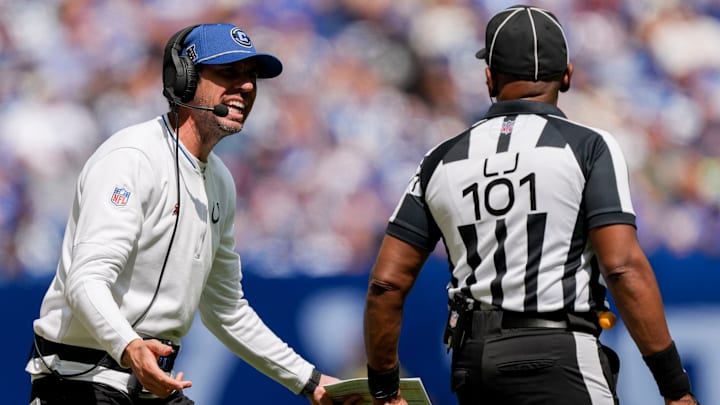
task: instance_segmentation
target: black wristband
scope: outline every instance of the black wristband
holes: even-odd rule
[[[369,365],[367,366],[368,378],[368,385],[370,393],[375,399],[388,399],[397,397],[399,390],[399,363],[389,370],[379,371],[372,369]]]
[[[670,346],[663,351],[643,357],[655,380],[662,396],[674,400],[678,399],[691,392],[690,380],[682,365],[680,357],[674,342],[672,342]]]
[[[321,373],[315,368],[314,368],[308,381],[300,393],[303,396],[311,398],[313,395],[315,390],[318,386],[321,378]]]

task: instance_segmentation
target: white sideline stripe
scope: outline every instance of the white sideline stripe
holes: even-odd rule
[[[576,349],[576,355],[578,366],[584,381],[591,400],[592,405],[614,405],[614,401],[609,387],[603,373],[598,353],[598,348],[596,338],[589,334],[578,332],[573,332]]]

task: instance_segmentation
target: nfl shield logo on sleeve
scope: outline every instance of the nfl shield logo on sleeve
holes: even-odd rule
[[[115,187],[114,191],[111,197],[111,203],[116,206],[123,207],[121,206],[126,206],[130,195],[130,191],[122,187]]]

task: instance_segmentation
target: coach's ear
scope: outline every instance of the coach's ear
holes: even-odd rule
[[[560,88],[560,92],[565,92],[569,90],[571,82],[571,78],[573,73],[573,68],[574,70],[572,63],[568,63],[567,68],[564,74],[562,79]]]

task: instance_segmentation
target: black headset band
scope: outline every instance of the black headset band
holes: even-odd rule
[[[185,39],[190,32],[200,25],[196,24],[184,28],[172,35],[165,46],[163,58],[163,95],[172,103],[179,101],[186,102],[193,98],[197,82],[197,74],[194,69],[192,61],[186,56],[182,56],[182,45]]]

